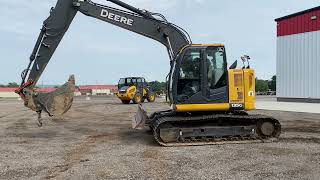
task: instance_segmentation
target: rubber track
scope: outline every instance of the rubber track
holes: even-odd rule
[[[154,140],[155,138],[156,142],[162,146],[192,146],[211,145],[234,144],[258,143],[276,142],[280,134],[281,128],[279,121],[271,117],[263,115],[241,115],[219,114],[214,115],[194,116],[187,117],[183,116],[164,116],[154,119],[153,123],[151,123],[153,130]],[[184,141],[180,141],[167,143],[161,141],[160,135],[158,129],[161,124],[168,122],[177,122],[189,121],[210,120],[218,119],[220,118],[229,119],[233,121],[237,120],[238,121],[247,122],[251,120],[254,124],[260,120],[266,120],[271,121],[279,128],[279,132],[277,132],[277,137],[261,137],[257,136],[245,137],[238,137],[218,138],[207,138],[205,137],[201,139],[197,139]]]

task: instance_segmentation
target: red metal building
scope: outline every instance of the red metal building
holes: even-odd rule
[[[277,25],[277,97],[279,101],[292,101],[315,102],[320,102],[320,6],[276,19]]]
[[[277,36],[284,36],[302,33],[311,32],[320,30],[320,20],[319,22],[320,14],[320,6],[311,9],[300,12],[286,16],[276,19],[277,25]]]

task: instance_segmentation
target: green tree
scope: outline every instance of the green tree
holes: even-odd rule
[[[276,91],[276,75],[274,75],[268,83],[269,87],[270,90],[271,88],[271,91]]]
[[[269,82],[265,80],[261,80],[256,78],[256,92],[265,92],[269,90],[268,83]]]
[[[5,85],[1,84],[0,83],[0,87],[5,87]]]
[[[8,83],[7,87],[19,87],[19,85],[15,82],[12,82]]]
[[[149,82],[149,84],[152,90],[158,94],[164,93],[166,90],[166,84],[165,82],[153,81],[151,82]]]

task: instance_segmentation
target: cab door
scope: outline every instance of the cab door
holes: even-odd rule
[[[206,102],[206,98],[204,97],[203,90],[203,85],[204,81],[203,76],[203,62],[204,52],[203,48],[199,47],[189,47],[184,50],[178,61],[176,65],[174,78],[173,83],[175,91],[174,100],[176,104],[201,104]]]
[[[225,48],[221,46],[210,46],[206,48],[205,56],[204,71],[205,76],[204,79],[205,83],[204,85],[205,91],[205,95],[207,99],[207,103],[227,103],[228,101],[228,75],[226,57]]]

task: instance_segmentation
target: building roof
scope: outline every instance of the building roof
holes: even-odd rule
[[[5,87],[0,87],[0,92],[13,92],[18,88]]]
[[[80,86],[79,89],[81,90],[85,90],[100,89],[117,89],[117,86],[115,85],[83,85],[85,86]]]
[[[277,37],[300,34],[305,33],[320,31],[320,6],[315,8],[314,8],[303,11],[280,18],[276,19],[277,25]]]
[[[295,13],[285,16],[275,19],[275,21],[278,21],[276,22],[280,21],[294,17],[298,16],[311,12],[318,10],[320,10],[320,6],[316,7],[302,11]]]

